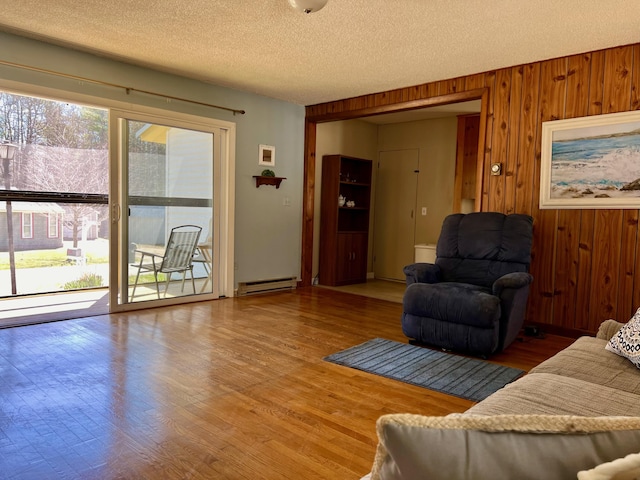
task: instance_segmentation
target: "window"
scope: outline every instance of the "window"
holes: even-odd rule
[[[51,238],[56,238],[59,236],[58,229],[58,215],[55,213],[49,213],[47,214],[48,220],[48,237]]]
[[[22,213],[22,238],[28,239],[33,237],[33,213]]]
[[[0,250],[9,251],[8,233],[10,224],[14,238],[13,250],[24,251],[24,257],[35,257],[51,268],[58,268],[60,252],[65,246],[64,237],[68,237],[77,254],[90,249],[93,255],[92,273],[96,275],[92,286],[106,286],[109,279],[108,261],[109,246],[106,240],[97,236],[99,225],[104,225],[103,236],[108,236],[110,223],[104,220],[108,219],[109,136],[108,109],[8,92],[0,90],[0,141],[5,138],[17,147],[12,161],[9,182],[0,182],[0,205],[8,200],[13,202],[13,221],[0,223]],[[8,255],[0,255],[0,269],[24,271],[25,275],[17,275],[11,286],[11,295],[49,293],[80,288],[76,283],[60,283],[60,275],[55,269],[33,282],[35,260],[10,264]],[[0,299],[4,297],[7,288],[0,290]],[[83,260],[86,256],[78,256],[78,260]]]

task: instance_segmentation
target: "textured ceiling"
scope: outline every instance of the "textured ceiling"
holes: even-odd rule
[[[1,0],[0,30],[40,39],[123,61],[304,105],[335,100],[577,53],[640,42],[640,0],[332,0],[319,12],[306,15],[291,8],[287,0],[150,0],[143,2],[124,0]]]

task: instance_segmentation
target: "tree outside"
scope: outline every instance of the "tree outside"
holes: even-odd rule
[[[14,225],[14,249],[21,254],[16,256],[17,270],[46,268],[42,264],[58,265],[62,255],[65,266],[77,266],[75,262],[68,262],[67,247],[76,252],[81,241],[95,240],[108,237],[108,210],[105,204],[37,202],[37,192],[87,194],[98,194],[108,198],[108,112],[105,110],[38,98],[0,92],[0,140],[8,141],[18,146],[14,159],[3,176],[10,176],[11,191],[35,192],[33,200],[12,201],[13,213],[11,220]],[[0,274],[6,265],[8,217],[5,201],[0,201]],[[106,241],[101,241],[103,253],[92,255],[91,259],[101,264],[107,261],[108,247]],[[54,282],[59,275],[50,272],[44,276],[49,276]],[[60,289],[63,285],[52,285],[53,290]],[[24,293],[27,286],[23,285],[20,290]]]

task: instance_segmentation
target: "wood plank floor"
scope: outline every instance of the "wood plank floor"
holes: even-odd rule
[[[0,330],[0,478],[12,479],[358,479],[371,469],[376,444],[375,421],[382,413],[409,412],[436,415],[465,411],[471,402],[324,362],[324,356],[376,337],[405,341],[399,323],[401,304],[318,288],[304,288],[289,292],[229,299]],[[527,370],[572,342],[567,338],[550,336],[517,343],[491,360]]]
[[[361,283],[339,286],[335,287],[331,286],[318,285],[319,288],[327,288],[337,291],[386,300],[398,303],[402,303],[403,296],[406,289],[406,282],[400,282],[376,279],[368,279],[365,283]]]

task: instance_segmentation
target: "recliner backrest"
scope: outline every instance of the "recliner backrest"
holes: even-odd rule
[[[444,220],[436,251],[436,264],[440,266],[443,282],[460,282],[489,287],[500,277],[510,272],[527,272],[530,266],[533,231],[533,218],[527,215],[519,214],[506,215],[496,212],[478,212],[467,214],[455,214],[447,216]]]

